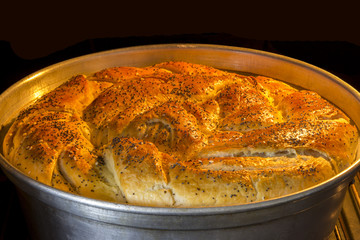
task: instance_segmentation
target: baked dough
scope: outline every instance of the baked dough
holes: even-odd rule
[[[116,67],[105,69],[88,76],[78,75],[42,97],[29,107],[23,110],[15,120],[4,139],[3,152],[8,161],[25,174],[43,183],[59,189],[92,198],[135,205],[163,207],[207,207],[243,204],[277,198],[312,187],[332,177],[350,165],[355,157],[358,135],[357,129],[343,112],[314,92],[295,88],[283,82],[262,76],[246,76],[198,64],[182,62],[164,62],[148,67]]]

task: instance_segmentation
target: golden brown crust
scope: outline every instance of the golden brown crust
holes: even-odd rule
[[[174,168],[170,167],[170,184],[171,188],[174,193],[180,192],[179,196],[175,204],[182,206],[190,206],[235,205],[239,202],[247,203],[269,199],[285,195],[299,191],[330,178],[334,173],[329,162],[321,158],[305,157],[299,158],[275,157],[271,158],[257,157],[238,157],[224,158],[220,157],[216,158],[197,159],[193,161],[180,164],[174,164]],[[191,187],[185,187],[190,182]],[[180,193],[186,190],[187,194]]]
[[[209,144],[203,148],[199,155],[209,157],[213,156],[244,155],[274,155],[278,154],[289,155],[310,155],[323,156],[333,163],[333,168],[339,171],[349,166],[355,157],[358,137],[357,131],[355,127],[347,123],[332,121],[313,121],[315,122],[302,121],[298,122],[288,122],[275,124],[266,128],[240,133],[241,132],[220,132],[209,138]]]
[[[206,139],[205,134],[201,132],[198,126],[196,118],[182,107],[181,103],[175,102],[167,102],[166,104],[156,107],[137,117],[131,122],[127,128],[123,131],[121,135],[124,136],[134,137],[138,139],[142,139],[153,143],[162,151],[173,155],[179,158],[188,159],[190,158],[205,146],[207,142]]]
[[[319,157],[303,156],[299,158],[287,157],[231,157],[199,158],[188,161],[179,161],[167,154],[159,151],[151,142],[128,138],[114,138],[113,142],[107,151],[108,161],[113,161],[116,175],[119,179],[121,190],[129,203],[148,206],[185,207],[224,206],[265,200],[281,196],[310,187],[327,179],[335,174],[328,160]]]
[[[120,83],[128,81],[133,79],[146,78],[151,78],[156,77],[165,80],[169,79],[172,75],[172,73],[162,68],[152,67],[139,68],[135,67],[114,67],[112,68],[108,68],[97,72],[92,76],[93,80],[100,81],[116,83]]]
[[[314,92],[308,91],[303,90],[292,93],[283,98],[279,105],[279,109],[288,120],[295,120],[304,118],[314,120],[330,120],[345,119],[348,123],[349,119],[344,113],[324,99],[321,96]]]
[[[42,97],[29,107],[21,112],[5,136],[3,147],[4,156],[18,169],[33,178],[62,190],[98,199],[147,206],[192,207],[222,206],[255,202],[283,196],[308,188],[328,179],[351,164],[357,147],[358,132],[344,113],[314,92],[297,89],[282,82],[263,76],[245,76],[194,63],[178,62],[164,62],[148,67],[115,67],[102,70],[90,76],[79,75]]]

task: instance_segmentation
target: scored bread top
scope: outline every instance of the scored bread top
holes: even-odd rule
[[[25,174],[43,183],[59,189],[92,198],[136,205],[164,207],[204,207],[236,205],[276,198],[312,187],[330,178],[350,165],[354,161],[357,145],[358,133],[356,128],[342,111],[313,91],[297,89],[283,82],[262,76],[247,76],[220,70],[209,66],[184,62],[163,62],[150,67],[111,67],[88,76],[78,75],[42,97],[29,107],[20,112],[4,138],[3,151],[8,161]]]

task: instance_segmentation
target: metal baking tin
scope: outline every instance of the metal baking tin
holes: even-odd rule
[[[52,188],[29,178],[10,165],[1,154],[0,164],[6,175],[16,186],[32,237],[37,239],[192,239],[327,239],[332,232],[341,209],[345,194],[356,173],[360,168],[360,160],[356,160],[349,168],[327,181],[303,191],[279,198],[261,202],[234,206],[201,208],[160,208],[125,205],[91,199],[75,195]],[[72,59],[47,67],[24,78],[12,86],[0,96],[0,111],[1,137],[3,137],[9,124],[19,110],[38,97],[53,89],[74,75],[92,73],[112,66],[147,66],[164,61],[179,60],[205,64],[225,70],[247,72],[273,77],[315,91],[342,109],[354,122],[360,128],[360,94],[353,88],[337,77],[317,67],[295,59],[267,52],[250,49],[217,45],[193,44],[166,44],[131,47],[96,53]]]

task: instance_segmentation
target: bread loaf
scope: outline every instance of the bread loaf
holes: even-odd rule
[[[31,106],[21,111],[6,135],[3,144],[3,152],[8,161],[25,174],[43,183],[65,191],[96,199],[135,205],[165,207],[203,207],[237,205],[277,198],[314,186],[332,177],[350,165],[355,158],[358,136],[357,129],[341,110],[314,92],[295,88],[283,82],[262,76],[251,76],[219,70],[209,66],[184,62],[163,62],[149,67],[111,67],[88,76],[82,75],[75,76],[65,83],[36,100]]]

